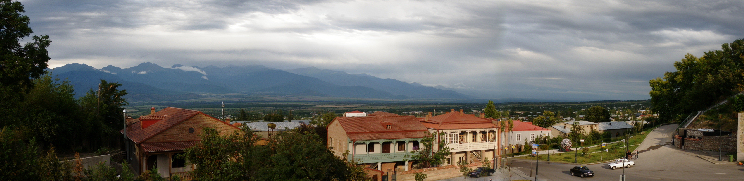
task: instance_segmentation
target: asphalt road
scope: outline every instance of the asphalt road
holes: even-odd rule
[[[670,146],[659,146],[665,144],[669,138],[670,132],[675,129],[678,125],[665,125],[655,130],[647,137],[641,145],[638,150],[647,150],[640,154],[638,159],[634,160],[636,165],[630,168],[625,169],[626,180],[744,180],[744,166],[729,165],[716,165],[676,149]],[[577,165],[572,164],[552,163],[540,162],[539,169],[537,174],[538,180],[619,180],[623,173],[623,169],[610,170],[606,164],[585,165],[591,170],[595,171],[595,177],[581,178],[570,175],[569,169]],[[518,169],[528,176],[534,176],[535,168],[535,160],[512,159],[509,164],[514,169]]]

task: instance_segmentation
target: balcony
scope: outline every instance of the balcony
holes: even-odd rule
[[[451,152],[469,151],[480,150],[488,150],[496,148],[497,144],[497,142],[474,142],[472,143],[452,143],[447,145],[451,150]]]
[[[397,153],[379,153],[361,154],[357,154],[353,155],[354,160],[356,160],[358,164],[359,163],[370,163],[387,162],[404,161],[405,159],[409,159],[410,161],[412,155],[414,155],[410,153],[401,152]],[[350,154],[349,158],[350,160],[352,156]]]

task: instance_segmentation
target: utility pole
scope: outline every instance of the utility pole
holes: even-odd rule
[[[539,169],[539,152],[536,152],[536,166],[535,177],[535,181],[537,181],[537,177]]]
[[[124,139],[126,150],[126,154],[125,152],[126,157],[126,161],[129,161],[129,143],[127,135],[127,131],[126,118],[127,118],[126,113],[126,109],[123,109],[124,125],[124,135],[123,133]]]

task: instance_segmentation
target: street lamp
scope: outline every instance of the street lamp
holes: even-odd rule
[[[625,159],[622,160],[623,162],[623,172],[622,176],[621,181],[625,181],[625,160],[626,158],[627,160],[628,146],[628,140],[629,138],[627,133],[626,132],[625,147],[626,150],[625,155],[626,153]]]

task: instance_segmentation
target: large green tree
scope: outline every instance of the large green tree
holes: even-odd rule
[[[537,117],[533,119],[533,124],[540,127],[547,128],[551,127],[553,125],[558,122],[558,119],[554,112],[550,111],[544,111],[542,115]]]
[[[605,108],[601,106],[594,106],[585,110],[585,118],[587,121],[594,122],[607,122],[611,121],[610,119],[610,115],[609,111]]]
[[[14,2],[10,0],[0,0],[0,113],[0,127],[20,122],[25,116],[24,110],[19,109],[19,104],[23,99],[23,94],[31,90],[33,83],[32,81],[42,75],[47,67],[47,63],[49,59],[47,48],[51,42],[48,36],[35,36],[22,47],[20,41],[34,33],[29,26],[30,18],[20,13],[25,12],[24,7],[20,2]]]
[[[651,88],[650,94],[651,98],[651,110],[659,114],[659,118],[662,122],[675,121],[680,121],[686,117],[691,113],[705,109],[743,90],[744,80],[744,39],[740,39],[730,43],[723,43],[721,50],[717,50],[705,52],[703,56],[699,58],[691,54],[687,54],[683,60],[674,63],[675,71],[665,73],[663,78],[656,78],[649,81]]]
[[[495,106],[493,102],[494,101],[489,100],[487,106],[486,104],[486,108],[484,110],[484,114],[486,118],[493,118],[497,119],[500,118],[500,112],[496,110]]]

